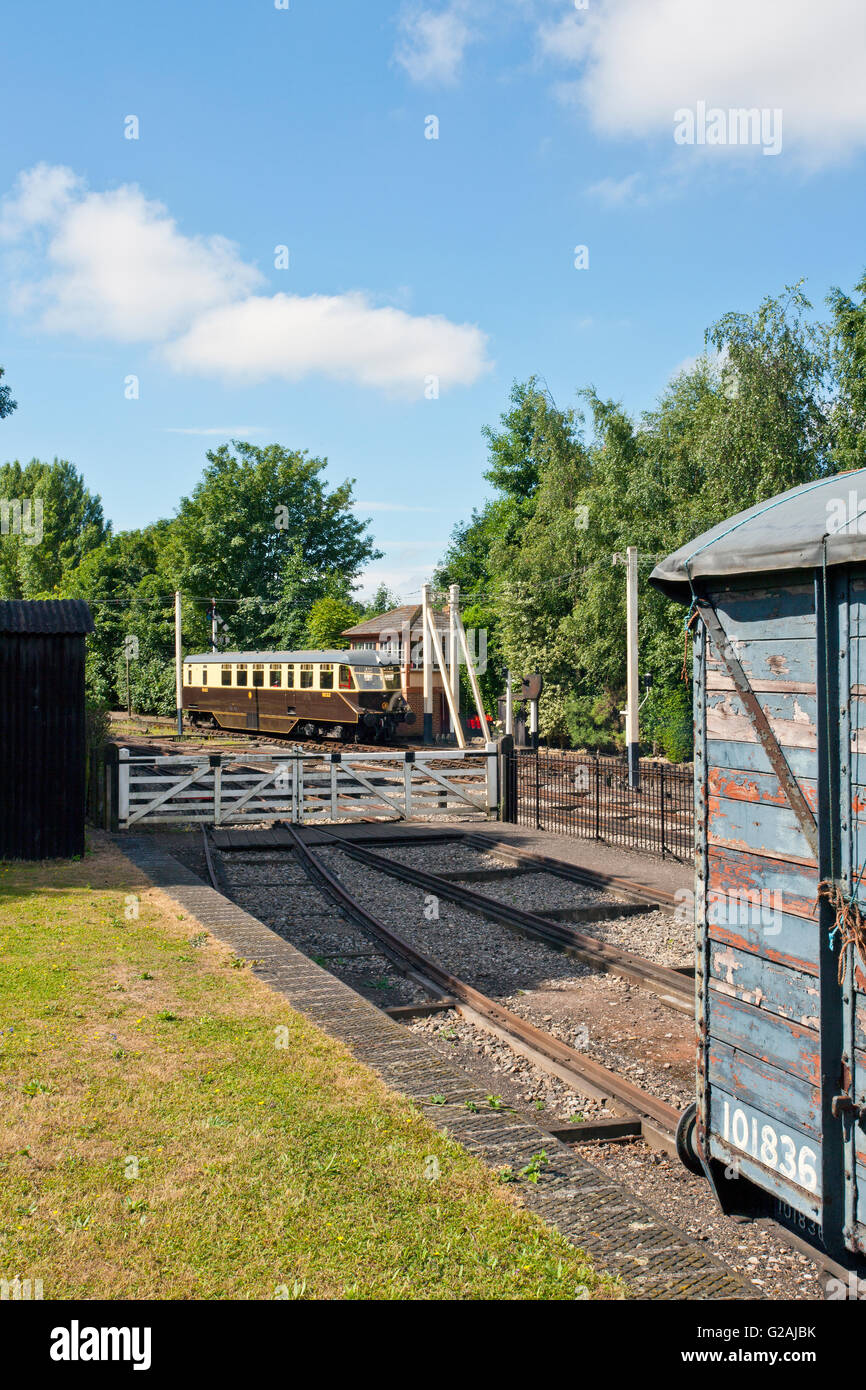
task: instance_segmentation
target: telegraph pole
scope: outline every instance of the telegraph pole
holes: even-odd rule
[[[513,736],[513,696],[511,675],[510,671],[505,671],[505,734]]]
[[[182,677],[182,639],[181,630],[182,618],[181,595],[179,589],[175,594],[175,650],[176,704],[177,732],[180,737],[183,733],[183,721],[182,700],[183,696]]]
[[[639,742],[639,677],[638,654],[638,547],[629,545],[626,552],[627,575],[627,683],[626,736],[628,763],[628,782],[630,789],[638,790],[640,785]]]
[[[432,616],[430,610],[430,584],[426,583],[422,585],[423,677],[423,743],[428,744],[433,742],[433,699],[432,658],[430,634],[430,622]]]
[[[215,654],[218,650],[217,641],[217,620],[216,599],[212,598],[211,630],[212,650]]]

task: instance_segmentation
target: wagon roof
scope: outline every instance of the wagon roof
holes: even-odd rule
[[[83,635],[94,631],[94,624],[88,604],[81,600],[0,600],[0,633],[30,635]]]
[[[223,651],[189,655],[184,658],[185,662],[208,663],[284,663],[295,662],[343,664],[353,666],[394,666],[399,664],[393,657],[371,650],[353,650],[343,649],[326,651],[305,650],[301,651],[251,651],[245,652]]]
[[[826,552],[826,565],[838,565],[866,559],[866,469],[859,469],[803,484],[731,517],[679,548],[654,568],[649,581],[674,599],[687,603],[690,596],[690,579],[741,576],[785,570],[810,569],[823,565]]]

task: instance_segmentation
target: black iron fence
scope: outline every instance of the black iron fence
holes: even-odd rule
[[[641,759],[639,787],[629,787],[627,759],[614,756],[591,756],[541,748],[537,751],[516,749],[503,753],[503,817],[519,824],[684,860],[693,858],[694,826],[694,785],[692,768]]]

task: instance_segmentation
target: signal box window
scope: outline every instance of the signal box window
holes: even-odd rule
[[[341,664],[339,671],[339,690],[352,690],[352,680],[350,668]]]
[[[232,682],[232,665],[225,663],[221,665],[221,682],[222,686],[231,686]]]
[[[295,689],[295,668],[293,664],[288,664],[286,668],[286,689]]]
[[[333,665],[323,664],[320,668],[320,689],[325,690],[332,690],[334,687],[334,670]]]
[[[248,672],[246,664],[238,664],[236,667],[236,682],[237,686],[247,686],[248,680],[247,681]]]
[[[300,663],[300,688],[305,689],[313,688],[313,673],[314,669],[312,663]]]
[[[282,686],[282,667],[277,664],[271,664],[269,670],[269,686],[274,689]]]
[[[254,663],[252,669],[252,685],[255,687],[264,687],[264,663]]]

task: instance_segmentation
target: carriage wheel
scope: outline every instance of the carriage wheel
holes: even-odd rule
[[[687,1170],[698,1176],[704,1176],[704,1170],[697,1149],[697,1103],[692,1103],[681,1114],[677,1127],[675,1140],[677,1155]]]

